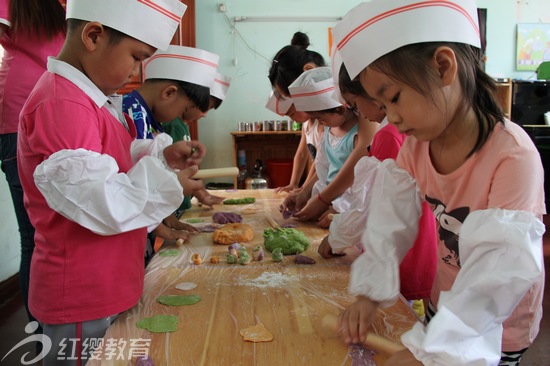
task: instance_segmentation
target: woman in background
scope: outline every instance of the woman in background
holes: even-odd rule
[[[34,250],[34,229],[29,220],[23,201],[23,190],[19,179],[16,154],[17,148],[17,135],[19,120],[19,114],[28,96],[39,78],[46,70],[48,56],[56,56],[61,48],[65,37],[65,11],[58,0],[0,0],[0,45],[5,49],[0,68],[0,152],[1,168],[6,176],[13,202],[21,239],[20,285],[25,305],[30,321],[35,320],[28,310],[28,290],[31,258]],[[37,332],[42,332],[40,327]]]

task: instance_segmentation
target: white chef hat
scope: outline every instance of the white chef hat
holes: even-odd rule
[[[478,24],[476,2],[472,0],[423,1],[413,0],[373,0],[357,6],[348,12],[344,17],[333,29],[333,38],[337,48],[340,52],[351,79],[355,78],[360,72],[378,58],[405,45],[428,42],[452,42],[469,44],[480,48],[480,36]]]
[[[100,23],[141,41],[158,49],[166,49],[169,45],[187,7],[186,5],[177,0],[68,0],[66,8],[66,18],[100,22]]]
[[[166,79],[183,81],[203,86],[210,88],[213,85],[218,66],[219,56],[204,50],[190,47],[170,45],[166,51],[158,51],[152,56],[144,61],[144,79]]]
[[[336,44],[333,43],[331,55],[331,68],[333,76],[333,80],[335,88],[332,98],[336,101],[342,104],[347,104],[343,97],[340,90],[339,85],[339,76],[340,70],[343,64],[342,58],[339,52],[336,48]]]
[[[278,114],[282,116],[286,115],[286,114],[294,102],[293,102],[292,98],[286,96],[284,100],[282,100],[277,98],[275,94],[272,91],[271,94],[267,101],[266,105],[265,107],[273,112]]]
[[[214,81],[210,89],[210,95],[219,99],[223,101],[227,94],[231,81],[231,77],[226,76],[217,72],[215,76]]]
[[[290,93],[297,111],[316,111],[330,109],[342,106],[342,103],[340,103],[333,98],[335,87],[330,67],[317,67],[304,72],[289,86]]]

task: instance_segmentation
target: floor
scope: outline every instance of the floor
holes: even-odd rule
[[[29,342],[22,345],[8,354],[9,351],[30,335],[25,332],[25,326],[28,322],[22,301],[21,296],[17,295],[3,304],[0,304],[0,314],[2,314],[0,321],[0,366],[33,365],[39,365],[39,363],[29,363],[35,356],[35,342]],[[544,250],[546,274],[545,296],[543,302],[544,315],[541,324],[541,328],[538,336],[533,344],[525,354],[522,361],[522,366],[546,366],[550,365],[550,278],[550,229],[545,236],[544,245]],[[545,218],[546,225],[550,228],[550,216],[547,223]]]

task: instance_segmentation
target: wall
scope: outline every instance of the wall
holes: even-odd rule
[[[288,0],[268,1],[232,0],[225,1],[229,23],[224,15],[218,11],[219,0],[196,0],[196,46],[221,55],[220,71],[234,79],[227,97],[220,109],[209,113],[207,117],[199,122],[199,139],[207,146],[208,152],[203,164],[203,168],[223,167],[232,165],[230,132],[236,130],[237,122],[270,119],[278,119],[276,115],[264,108],[265,103],[271,89],[267,76],[271,60],[278,50],[289,43],[294,32],[302,31],[308,34],[312,44],[309,49],[319,52],[328,60],[327,27],[334,26],[336,22],[317,22],[237,23],[233,32],[231,21],[235,16],[342,16],[361,0],[330,1],[326,0]],[[533,73],[514,71],[516,23],[550,22],[550,6],[547,0],[478,0],[478,7],[488,8],[487,53],[487,72],[496,77],[533,78]],[[19,262],[19,236],[5,177],[1,173],[0,182],[0,269],[0,282],[17,273]]]
[[[240,16],[343,16],[350,9],[362,1],[356,0],[329,1],[307,0],[254,1],[243,0],[229,0],[224,2],[227,7],[226,17],[218,9],[219,0],[199,0],[196,9],[197,46],[221,55],[220,71],[233,78],[230,90],[226,99],[219,110],[211,111],[205,119],[199,121],[199,139],[206,145],[208,152],[203,164],[204,168],[222,167],[232,165],[230,132],[236,130],[237,122],[271,119],[278,119],[276,115],[263,107],[271,89],[267,76],[271,61],[278,50],[289,43],[294,32],[303,30],[310,38],[311,44],[310,49],[319,52],[329,61],[328,54],[327,27],[335,26],[336,22],[285,22],[267,23],[237,22],[234,26],[236,31],[232,30],[234,18]],[[516,22],[550,22],[550,5],[547,0],[478,0],[478,7],[487,9],[488,16],[487,35],[487,72],[494,77],[529,78],[535,77],[533,72],[515,72],[515,52]]]

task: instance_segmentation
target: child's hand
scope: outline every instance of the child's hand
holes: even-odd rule
[[[333,214],[339,213],[332,207],[331,207],[323,213],[319,218],[318,222],[318,226],[322,228],[329,228],[330,225],[332,220],[331,221],[330,214],[335,215]]]
[[[338,327],[344,339],[345,343],[349,345],[362,343],[366,338],[368,331],[368,329],[374,319],[378,307],[378,303],[364,296],[358,296],[357,300],[342,313],[339,315],[338,322]]]
[[[176,173],[179,181],[183,189],[184,194],[188,194],[202,188],[203,184],[201,180],[194,180],[190,178],[198,171],[197,165],[194,165],[187,168]]]
[[[294,215],[294,217],[301,221],[308,221],[317,219],[322,214],[327,210],[329,206],[328,206],[315,197],[308,201],[306,206]]]
[[[289,184],[289,185],[281,187],[276,188],[274,191],[275,194],[277,194],[281,192],[290,192],[292,191],[297,187],[294,185]]]
[[[387,366],[422,366],[423,364],[415,358],[411,352],[407,349],[396,353],[391,357],[385,361],[384,365]]]
[[[165,158],[168,165],[173,169],[179,169],[181,170],[193,165],[199,165],[206,152],[204,145],[197,141],[179,141],[166,147],[163,152]]]
[[[290,193],[284,200],[282,204],[281,204],[279,208],[280,212],[289,211],[297,211],[306,205],[307,201],[309,198],[307,193],[303,190],[298,190],[300,191],[295,191]]]
[[[154,229],[153,233],[157,236],[162,238],[166,240],[176,240],[181,239],[185,241],[188,240],[190,235],[187,231],[179,230],[174,230],[161,223],[158,227]]]
[[[169,228],[175,230],[184,230],[190,232],[197,232],[198,230],[195,226],[185,223],[181,222],[178,218],[172,215],[171,215],[163,220],[163,224],[167,226]]]
[[[332,249],[328,240],[328,235],[323,238],[323,239],[320,244],[317,251],[324,258],[329,259],[333,257]]]
[[[211,209],[213,208],[211,207],[217,204],[221,204],[225,198],[226,197],[221,197],[212,195],[204,190],[205,194],[204,192],[203,194],[201,190],[201,194],[197,195],[196,196],[199,202],[206,206],[207,206]]]

